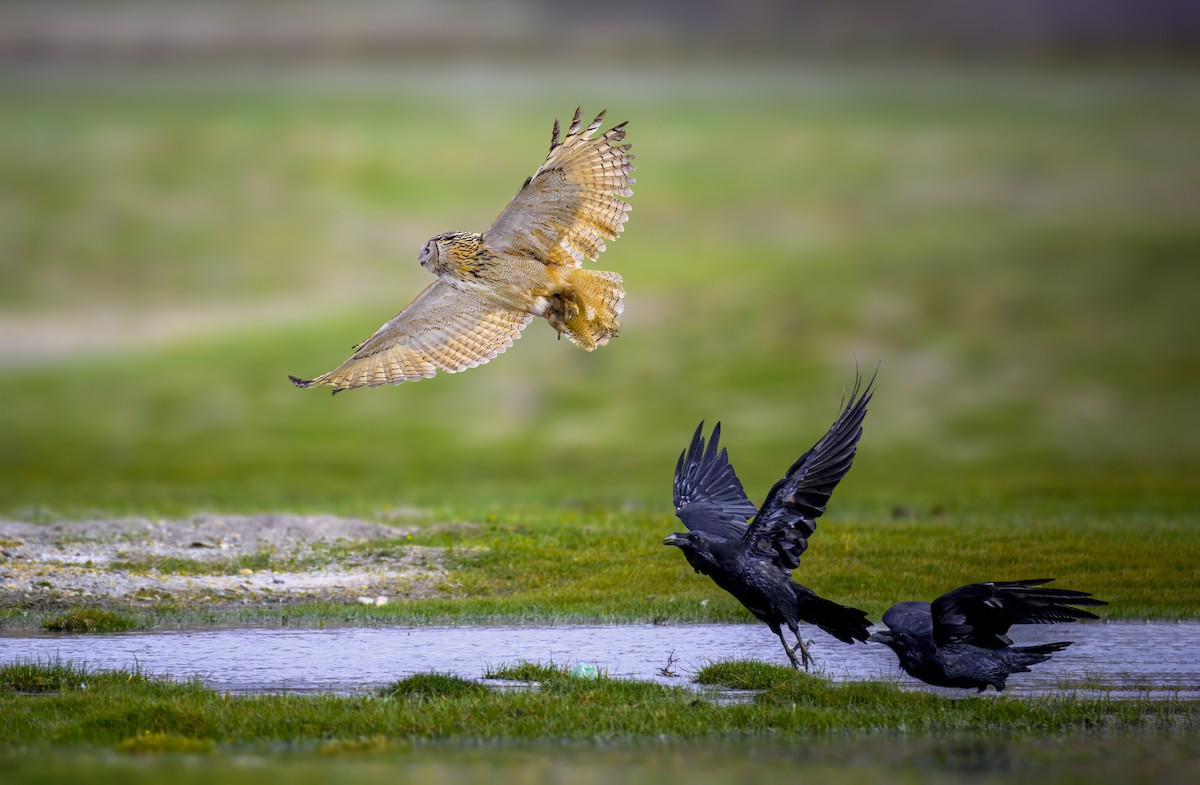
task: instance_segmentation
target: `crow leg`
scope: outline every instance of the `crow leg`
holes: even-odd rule
[[[789,646],[781,628],[777,633],[793,668],[797,670],[809,670],[809,666],[813,659],[808,651],[806,646],[796,627],[792,626],[793,633],[796,637],[797,642],[795,646]],[[798,649],[801,654],[800,660],[795,656]]]
[[[789,646],[784,636],[782,629],[776,630],[776,632],[787,655],[793,668],[799,670],[801,669],[801,664],[795,655],[795,648]]]
[[[815,662],[809,651],[800,631],[798,624],[789,621],[788,625],[796,639],[796,646],[792,648],[793,653],[798,648],[800,652],[804,669],[807,671],[810,665]]]

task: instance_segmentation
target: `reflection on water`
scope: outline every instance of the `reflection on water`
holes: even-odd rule
[[[480,679],[489,668],[523,660],[564,665],[592,663],[611,676],[685,685],[697,670],[712,661],[750,659],[787,664],[779,642],[764,625],[706,624],[700,625],[530,626],[439,626],[308,629],[213,629],[101,635],[0,634],[0,663],[60,659],[96,669],[134,669],[177,678],[199,676],[215,690],[239,692],[314,691],[355,692],[378,687],[413,673],[439,671]],[[1145,690],[1167,690],[1200,699],[1200,623],[1100,623],[1015,627],[1012,634],[1018,645],[1073,639],[1074,645],[1051,660],[1009,679],[1009,693],[1028,694],[1068,688],[1114,689],[1117,696],[1142,696]],[[888,680],[919,687],[900,671],[891,651],[878,644],[848,646],[810,627],[819,673],[834,680]],[[975,694],[960,690],[936,690],[946,694]]]

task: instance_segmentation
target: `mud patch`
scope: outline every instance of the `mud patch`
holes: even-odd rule
[[[279,604],[318,600],[383,604],[391,600],[445,595],[447,579],[444,549],[411,544],[414,528],[343,517],[271,514],[246,516],[200,515],[181,520],[118,519],[44,523],[0,522],[0,607],[46,607],[77,603],[113,602],[135,604],[170,602],[186,605]]]

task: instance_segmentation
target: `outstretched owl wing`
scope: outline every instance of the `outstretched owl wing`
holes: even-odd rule
[[[616,239],[624,227],[630,205],[618,197],[632,195],[631,185],[636,181],[629,175],[634,169],[629,144],[619,144],[625,137],[625,122],[591,139],[606,114],[602,111],[585,130],[581,123],[581,110],[577,108],[565,138],[559,142],[560,127],[557,118],[554,124],[550,151],[546,160],[523,185],[482,238],[484,245],[493,251],[538,259],[547,265],[579,267],[584,259],[595,260],[605,249],[605,239]]]
[[[502,309],[470,292],[463,292],[442,281],[436,281],[424,290],[402,311],[383,325],[369,338],[358,346],[354,354],[334,370],[310,380],[289,377],[298,387],[331,386],[335,392],[358,387],[374,387],[432,377],[439,371],[454,373],[485,363],[512,345],[532,318],[530,314]]]

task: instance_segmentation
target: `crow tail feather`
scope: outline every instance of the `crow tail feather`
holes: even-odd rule
[[[846,643],[857,641],[865,642],[870,635],[869,628],[871,623],[864,611],[851,607],[842,605],[820,597],[806,588],[796,584],[798,615],[802,621],[815,625],[834,637]]]

